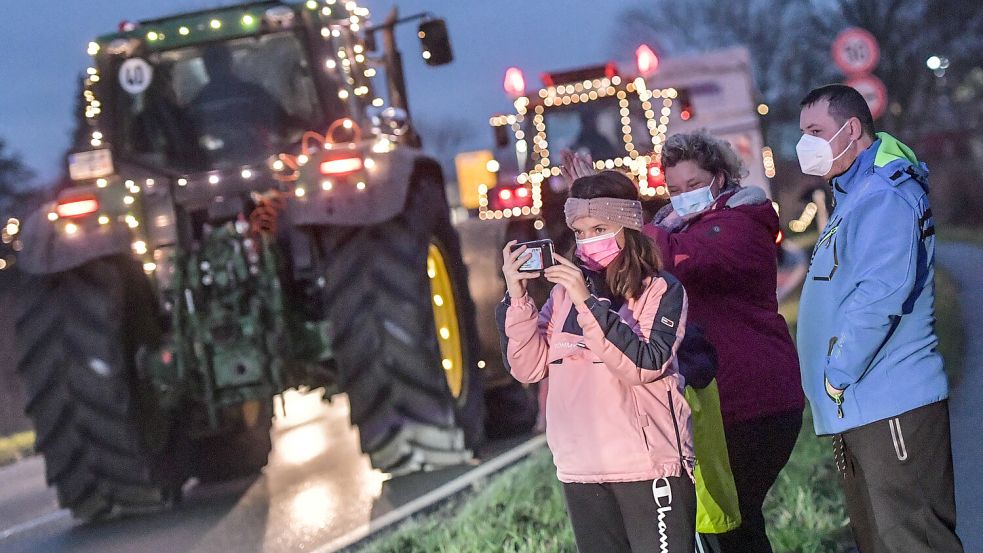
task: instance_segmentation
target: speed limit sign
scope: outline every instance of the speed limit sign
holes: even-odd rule
[[[883,82],[877,77],[873,75],[861,75],[850,79],[845,84],[857,90],[864,98],[867,103],[873,118],[877,119],[883,114],[887,106],[888,99],[887,90]]]
[[[868,73],[876,66],[879,59],[879,46],[873,35],[864,29],[855,27],[846,29],[839,34],[832,45],[832,56],[837,66],[848,76]]]

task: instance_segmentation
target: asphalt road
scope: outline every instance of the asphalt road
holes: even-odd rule
[[[983,249],[969,244],[938,244],[936,261],[950,273],[959,285],[959,300],[963,326],[966,332],[966,351],[958,384],[951,389],[950,404],[951,426],[957,509],[957,532],[962,540],[966,553],[983,553],[983,468],[983,437],[980,432],[980,419],[983,414]]]
[[[348,404],[344,396],[337,396],[332,404],[322,404],[319,394],[288,393],[286,417],[279,410],[274,430],[274,448],[269,464],[259,477],[205,486],[191,482],[187,487],[183,504],[171,512],[83,526],[72,519],[66,511],[58,510],[54,492],[45,486],[43,461],[37,457],[0,469],[0,552],[176,552],[227,553],[312,551],[362,528],[372,520],[390,512],[474,468],[463,466],[386,481],[385,475],[371,469],[367,458],[359,452],[357,431],[348,425]],[[489,445],[483,453],[483,459],[489,459],[522,441],[518,439]]]

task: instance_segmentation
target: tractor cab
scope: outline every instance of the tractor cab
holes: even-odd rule
[[[392,38],[394,25],[420,18],[421,55],[431,66],[449,62],[452,56],[443,21],[424,14],[396,20],[395,11],[385,23],[369,27],[368,10],[351,1],[311,0],[303,3],[264,1],[120,25],[118,32],[101,36],[88,45],[94,61],[83,82],[88,144],[79,145],[69,159],[69,173],[77,185],[125,183],[127,191],[144,191],[151,185],[173,186],[176,203],[192,207],[214,207],[215,199],[278,188],[300,199],[319,188],[343,197],[367,191],[374,183],[368,167],[378,162],[381,174],[389,174],[386,158],[401,144],[418,146],[407,112],[401,62]],[[385,49],[376,48],[377,30],[385,37]],[[382,73],[387,82],[377,87],[375,76]],[[366,160],[374,152],[379,160]]]

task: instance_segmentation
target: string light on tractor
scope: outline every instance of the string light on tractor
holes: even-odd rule
[[[500,190],[495,198],[489,198],[489,188],[478,188],[479,219],[491,220],[521,216],[539,216],[543,207],[542,185],[545,180],[559,175],[560,171],[552,159],[546,124],[547,110],[554,107],[586,103],[616,98],[625,155],[595,161],[595,169],[625,168],[636,179],[642,197],[665,196],[664,175],[661,170],[661,151],[666,137],[671,109],[680,92],[673,88],[650,90],[644,78],[624,80],[609,66],[604,77],[590,78],[558,85],[544,74],[545,86],[533,94],[525,95],[525,81],[519,68],[508,68],[503,87],[514,98],[515,114],[494,116],[488,119],[492,127],[505,127],[513,132],[515,154],[521,159],[531,151],[533,168],[516,176],[515,182]],[[647,144],[636,144],[634,124],[631,117],[633,102],[640,102],[648,135]],[[659,62],[643,50],[637,54],[647,69],[654,70]],[[529,205],[514,205],[519,190],[526,190]],[[654,101],[661,104],[656,111]]]

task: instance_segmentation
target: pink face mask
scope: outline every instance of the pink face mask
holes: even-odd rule
[[[584,263],[584,266],[593,271],[599,271],[607,267],[621,252],[621,248],[617,242],[617,235],[623,229],[619,229],[618,231],[583,240],[577,240],[576,253],[577,257]]]

